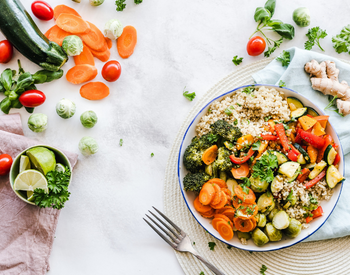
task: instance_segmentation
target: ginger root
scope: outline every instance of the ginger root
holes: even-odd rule
[[[335,63],[332,61],[324,61],[319,64],[316,60],[312,60],[305,64],[305,71],[310,74],[310,79],[312,84],[312,88],[321,92],[326,95],[331,95],[337,98],[337,106],[339,113],[346,117],[350,112],[350,87],[346,81],[339,82],[338,78],[339,74],[339,69],[337,69]]]

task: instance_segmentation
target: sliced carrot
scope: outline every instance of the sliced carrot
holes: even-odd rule
[[[199,199],[198,195],[197,197],[194,201],[194,206],[196,210],[200,213],[205,213],[210,211],[213,209],[210,206],[201,204],[199,200]]]
[[[215,195],[215,189],[213,185],[207,182],[203,185],[201,190],[199,194],[199,201],[204,205],[209,205],[212,201]]]
[[[90,32],[83,34],[80,35],[85,44],[95,51],[104,51],[109,48],[108,47],[107,43],[103,34],[94,24],[88,21],[87,22],[90,27]]]
[[[109,49],[111,49],[113,45],[112,40],[106,37],[105,38],[106,42]]]
[[[212,225],[215,230],[217,230],[217,223],[220,221],[225,221],[221,218],[215,218],[215,214],[214,216],[214,219],[212,221]]]
[[[202,217],[211,219],[212,218],[214,217],[215,211],[213,208],[212,210],[204,213],[200,213]]]
[[[207,182],[209,183],[213,183],[218,185],[222,188],[227,188],[226,182],[223,180],[218,178],[214,178],[212,179],[211,179]]]
[[[221,199],[219,203],[214,205],[215,204],[210,204],[211,207],[215,209],[220,209],[222,208],[227,204],[228,200],[226,195],[222,190],[221,192]]]
[[[232,168],[231,170],[232,174],[235,179],[239,179],[245,177],[247,177],[249,174],[249,167],[248,163],[244,163],[239,165],[238,164],[237,168]]]
[[[127,58],[131,56],[133,54],[137,41],[137,33],[136,29],[132,26],[125,26],[123,30],[122,34],[117,40],[117,47],[119,55],[123,58]]]
[[[69,70],[68,71],[66,75],[67,80],[73,84],[80,84],[91,80],[95,78],[97,74],[97,68],[91,65],[84,64],[82,65],[77,65],[73,67]]]
[[[110,50],[107,48],[104,52],[103,50],[102,52],[96,51],[90,48],[90,50],[93,56],[97,58],[103,62],[105,62],[109,60],[110,56]]]
[[[218,218],[224,220],[226,222],[233,228],[233,223],[227,216],[220,214],[214,214],[214,218]]]
[[[54,9],[54,19],[56,20],[59,16],[62,13],[66,13],[75,15],[79,17],[81,17],[78,12],[74,10],[74,9],[62,4],[63,5],[57,5]]]
[[[310,158],[310,162],[313,163],[315,163],[317,159],[318,151],[316,148],[311,145],[310,145],[308,146],[307,147],[307,151]]]
[[[252,204],[242,203],[237,208],[236,212],[236,216],[242,219],[249,219],[255,216],[258,212],[258,207],[256,204]]]
[[[231,196],[231,191],[227,188],[221,188],[222,191],[227,195]]]
[[[226,222],[222,221],[219,221],[216,226],[218,231],[222,238],[228,241],[232,239],[234,235],[232,227]]]
[[[234,218],[234,220],[233,221],[236,228],[238,230],[242,232],[249,232],[253,230],[256,226],[256,221],[254,226],[254,223],[255,219],[248,219],[244,220],[240,218]]]
[[[238,139],[236,143],[236,146],[238,150],[240,150],[245,147],[249,146],[254,143],[254,139],[252,135],[248,134],[248,135],[243,136],[239,138]]]
[[[308,168],[303,168],[301,171],[301,175],[300,173],[297,177],[297,180],[302,183],[307,179],[310,173],[310,170]]]
[[[57,26],[67,32],[75,34],[82,34],[87,33],[91,31],[89,24],[84,20],[80,17],[73,14],[63,13],[61,13],[56,20],[56,22]]]
[[[254,203],[256,199],[256,197],[254,193],[250,188],[246,187],[245,188],[246,191],[248,191],[248,195],[247,193],[243,191],[242,187],[239,185],[235,187],[234,191],[238,198],[242,200],[242,202],[247,203]]]
[[[108,96],[109,94],[109,88],[104,83],[100,82],[91,82],[82,86],[80,90],[80,93],[83,98],[90,100],[100,100]]]
[[[240,200],[236,195],[232,197],[232,203],[235,208],[237,208],[240,204],[241,202],[242,204],[242,200]]]
[[[86,64],[90,65],[95,66],[94,58],[89,48],[83,42],[83,50],[80,55],[75,56],[73,57],[74,59],[75,65],[79,65]]]
[[[56,27],[56,25],[54,25],[54,26],[47,30],[44,35],[45,35],[45,37],[49,39],[49,35],[52,29]]]
[[[231,206],[224,206],[224,207],[220,209],[216,209],[215,212],[217,214],[222,214],[225,210],[229,209],[233,209],[233,207]]]
[[[218,149],[217,145],[214,145],[205,150],[202,156],[202,158],[203,162],[207,165],[209,165],[214,162],[216,158],[218,155]]]
[[[216,184],[212,184],[215,190],[215,194],[213,199],[211,203],[212,204],[218,204],[221,200],[221,188]]]
[[[52,27],[48,38],[50,39],[48,40],[55,42],[59,45],[62,46],[62,45],[64,38],[72,34],[63,30],[56,25]]]
[[[232,221],[235,215],[235,211],[236,212],[234,208],[230,208],[232,209],[227,209],[221,214],[226,216]]]

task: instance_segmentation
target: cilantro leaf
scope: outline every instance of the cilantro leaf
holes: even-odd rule
[[[228,108],[227,107],[224,111],[226,115],[231,116],[232,115],[232,111]]]
[[[346,25],[341,31],[340,34],[337,35],[332,37],[333,48],[335,49],[337,53],[347,52],[350,53],[350,25]]]
[[[269,57],[276,49],[280,47],[280,46],[283,41],[283,37],[282,36],[279,40],[275,41],[274,42],[273,40],[274,44],[273,46],[269,46],[267,51],[264,52],[264,56],[267,57]]]
[[[214,242],[208,242],[208,247],[209,245],[210,250],[214,250],[214,249],[216,245],[216,243]]]
[[[191,93],[188,92],[190,91],[185,91],[186,87],[185,87],[183,92],[183,96],[189,100],[189,101],[193,101],[193,99],[194,99],[196,95],[195,92]]]
[[[285,84],[285,82],[284,82],[281,80],[280,79],[278,86],[279,85],[280,88],[287,86]]]
[[[260,270],[260,273],[263,275],[265,275],[265,273],[267,269],[268,268],[264,265],[263,264]]]
[[[321,27],[318,26],[316,27],[314,27],[308,30],[308,33],[305,35],[308,37],[308,41],[306,41],[304,45],[305,49],[309,50],[313,49],[312,48],[315,44],[323,51],[325,50],[321,47],[320,42],[319,40],[325,38],[327,35],[326,31],[319,28]]]
[[[289,65],[290,61],[290,52],[283,50],[284,51],[280,54],[281,55],[277,57],[276,60],[281,61],[282,65],[283,66],[287,67]]]
[[[120,139],[119,144],[121,147],[123,144],[123,139]]]
[[[126,5],[124,2],[127,0],[116,0],[115,3],[116,7],[117,5],[116,10],[119,11],[123,11],[125,9]]]
[[[255,164],[252,169],[253,171],[252,176],[255,178],[260,178],[261,181],[265,181],[269,183],[273,181],[274,177],[274,171],[278,166],[278,162],[277,158],[274,154],[268,153],[267,154],[263,154],[261,158]]]
[[[138,4],[142,3],[143,0],[134,0],[135,5],[136,4]]]
[[[249,94],[251,94],[253,91],[254,93],[255,87],[254,86],[250,86],[252,87],[247,87],[241,91],[244,93]]]
[[[252,146],[252,150],[256,150],[255,151],[259,150],[259,149],[261,145],[261,141],[259,141],[255,142]]]
[[[239,58],[238,59],[238,55],[237,55],[233,57],[232,62],[237,66],[242,63],[243,59],[243,57]]]
[[[206,274],[202,271],[202,273],[201,271],[199,275],[204,275]]]

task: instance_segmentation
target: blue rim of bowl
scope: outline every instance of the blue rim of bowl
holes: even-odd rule
[[[279,250],[290,247],[303,241],[311,236],[321,228],[331,215],[337,205],[342,192],[343,186],[343,181],[341,184],[341,188],[337,199],[332,209],[329,213],[324,222],[315,230],[311,234],[300,240],[296,242],[289,245],[281,246],[282,247],[266,250],[258,250],[246,249],[232,245],[232,244],[222,240],[215,236],[207,230],[205,226],[197,219],[195,215],[191,210],[185,197],[184,191],[182,187],[180,176],[180,165],[181,153],[185,137],[186,137],[189,130],[196,119],[202,112],[205,109],[216,100],[234,92],[238,90],[246,87],[257,86],[263,86],[284,89],[288,90],[303,97],[312,102],[309,98],[291,89],[285,87],[281,87],[277,85],[263,84],[256,84],[252,85],[247,85],[241,86],[230,91],[220,95],[213,99],[204,106],[197,114],[193,119],[189,125],[182,139],[179,151],[178,158],[178,180],[180,187],[181,192],[184,200],[188,209],[197,222],[212,236],[218,240],[228,245],[242,250],[254,252],[265,252]],[[343,148],[341,144],[339,144],[343,156],[344,156]],[[345,162],[343,157],[343,172],[345,171]],[[335,133],[339,141],[340,141],[339,137],[336,131],[334,130]],[[321,109],[322,115],[326,115]],[[334,129],[331,123],[328,121],[333,129]]]

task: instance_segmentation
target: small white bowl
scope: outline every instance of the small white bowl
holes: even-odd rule
[[[186,192],[183,188],[183,178],[188,173],[183,164],[183,155],[186,148],[191,142],[192,138],[196,135],[195,128],[202,116],[206,114],[209,107],[214,101],[219,100],[228,95],[233,93],[242,88],[249,87],[252,85],[245,85],[223,94],[215,98],[202,108],[199,112],[193,119],[186,131],[180,147],[178,161],[178,176],[180,187],[183,197],[190,212],[201,226],[214,237],[227,244],[243,250],[260,252],[263,251],[269,251],[282,249],[296,244],[304,240],[316,232],[327,220],[333,211],[338,201],[343,187],[343,183],[338,184],[334,189],[334,193],[329,201],[321,201],[320,204],[324,211],[323,216],[312,221],[307,229],[303,229],[297,237],[292,239],[285,236],[283,236],[282,240],[277,242],[269,242],[262,247],[256,246],[250,238],[247,245],[243,245],[235,235],[232,240],[228,241],[224,240],[216,230],[211,225],[211,219],[204,218],[194,209],[193,202],[196,195],[192,192]],[[317,111],[321,115],[325,115],[321,109],[304,96],[288,88],[281,88],[275,85],[255,84],[254,87],[263,86],[276,89],[283,92],[286,97],[292,96],[301,100],[304,105],[311,107]],[[341,159],[339,166],[339,172],[344,176],[345,168],[344,157],[341,143],[337,134],[329,121],[325,132],[331,135],[335,143],[339,144],[339,152]]]

